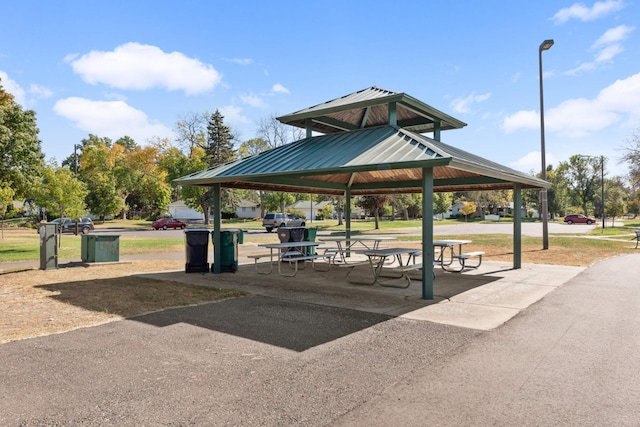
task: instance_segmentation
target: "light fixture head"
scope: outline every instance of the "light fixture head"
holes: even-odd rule
[[[539,49],[541,51],[550,49],[554,44],[554,40],[552,39],[547,39],[549,40],[544,40],[540,46]]]

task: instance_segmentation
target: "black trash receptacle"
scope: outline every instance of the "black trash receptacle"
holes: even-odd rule
[[[221,272],[234,272],[238,270],[238,236],[240,232],[238,229],[229,229],[225,230],[220,230],[220,248],[214,248],[214,255],[216,250],[220,250],[220,268]],[[211,266],[211,271],[214,272],[214,262]],[[211,232],[213,242],[214,236],[214,232]]]
[[[290,241],[295,242],[299,242],[303,241],[305,229],[305,227],[290,227]]]
[[[281,243],[285,243],[290,241],[290,228],[288,227],[279,227],[278,230],[278,235],[280,242]]]
[[[185,271],[186,273],[197,272],[209,272],[208,253],[208,247],[209,229],[184,229],[186,244],[186,258]]]
[[[316,240],[317,229],[315,228],[305,228],[304,231],[304,236],[303,241],[315,242]],[[307,250],[309,254],[313,254],[312,255],[316,253],[316,249],[313,247],[309,247]]]

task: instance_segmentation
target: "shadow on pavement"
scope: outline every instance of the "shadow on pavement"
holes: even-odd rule
[[[392,318],[392,316],[370,313],[354,310],[282,300],[260,296],[231,299],[215,303],[172,309],[135,317],[129,319],[161,327],[166,327],[179,323],[183,323],[296,351],[302,351],[341,338]]]

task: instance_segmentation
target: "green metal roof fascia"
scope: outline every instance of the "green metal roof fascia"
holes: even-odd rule
[[[224,164],[208,168],[202,171],[192,173],[188,175],[178,178],[174,179],[172,182],[179,184],[186,181],[190,181],[194,179],[210,179],[210,176],[214,176],[219,173],[223,172],[230,169],[246,159],[239,159]]]
[[[373,182],[354,184],[350,187],[352,191],[367,190],[383,189],[402,188],[421,188],[421,180],[409,180],[407,181],[393,181]]]
[[[269,177],[269,179],[259,179],[243,180],[240,182],[248,182],[262,184],[273,184],[294,187],[317,188],[322,189],[343,190],[347,187],[341,183],[322,181],[316,180],[285,177]]]
[[[434,186],[459,186],[479,184],[492,184],[505,182],[504,180],[492,177],[480,176],[475,177],[453,178],[438,179],[434,180]]]
[[[449,166],[455,168],[466,171],[471,172],[490,177],[493,177],[506,182],[520,183],[540,188],[551,188],[552,184],[546,181],[531,177],[514,170],[507,171],[499,170],[475,163],[459,159],[454,159]]]
[[[342,166],[334,168],[330,168],[302,171],[276,171],[268,173],[250,175],[228,176],[213,176],[202,178],[193,178],[185,177],[177,179],[185,185],[198,185],[229,182],[281,183],[294,186],[296,182],[300,182],[300,177],[306,177],[318,175],[347,174],[361,172],[403,169],[413,169],[426,167],[447,166],[452,158],[433,158],[435,159],[404,162],[385,163],[361,165]],[[336,188],[345,188],[343,186]]]

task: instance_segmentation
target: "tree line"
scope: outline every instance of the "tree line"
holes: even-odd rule
[[[242,142],[224,121],[224,117],[218,109],[211,113],[191,113],[176,120],[174,140],[155,138],[142,146],[126,135],[116,140],[92,134],[70,147],[70,154],[58,164],[56,160],[46,162],[38,135],[36,113],[32,110],[24,110],[0,84],[0,217],[12,216],[13,200],[25,200],[45,213],[41,219],[64,216],[76,219],[89,213],[102,218],[109,217],[154,219],[166,212],[168,203],[179,199],[203,212],[208,223],[213,201],[212,190],[204,187],[181,187],[173,184],[174,179],[268,150],[302,138],[304,130],[284,125],[271,116],[260,120],[256,137]],[[638,216],[640,192],[640,135],[637,131],[629,140],[621,160],[629,166],[629,175],[625,177],[609,177],[606,168],[609,158],[574,155],[567,161],[547,168],[547,179],[554,185],[548,192],[548,207],[552,217],[569,213],[613,217],[627,213]],[[331,201],[339,219],[344,215],[344,197],[229,189],[222,188],[222,211],[232,215],[241,199],[259,203],[262,217],[266,211],[285,211],[286,206],[300,200]],[[421,199],[420,194],[399,194],[355,197],[352,203],[366,210],[378,220],[382,215],[407,219],[421,217]],[[455,202],[473,203],[479,214],[492,213],[512,201],[511,191],[487,191],[458,193],[437,193],[434,198],[434,214],[446,213]],[[540,203],[538,191],[523,191],[523,204],[535,209]],[[604,201],[601,193],[604,183]]]

